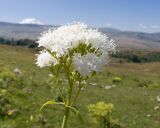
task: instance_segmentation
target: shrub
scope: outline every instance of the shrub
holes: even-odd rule
[[[123,80],[119,77],[114,77],[112,80],[113,83],[119,83]]]
[[[99,102],[95,104],[90,104],[88,107],[89,112],[91,117],[97,120],[98,121],[101,128],[121,128],[121,124],[117,122],[118,121],[112,119],[111,114],[113,110],[113,104],[111,103],[106,103],[102,101],[100,102]]]

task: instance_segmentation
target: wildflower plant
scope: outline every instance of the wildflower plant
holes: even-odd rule
[[[91,117],[95,118],[96,120],[100,122],[100,127],[102,126],[104,128],[112,128],[111,114],[113,110],[113,104],[111,103],[106,103],[102,101],[100,102],[95,103],[97,104],[90,104],[88,107],[89,112]]]
[[[42,108],[49,104],[57,104],[65,106],[65,111],[62,124],[62,128],[66,128],[70,110],[79,115],[79,111],[77,110],[76,103],[78,97],[85,83],[88,79],[92,77],[98,72],[102,71],[103,67],[108,61],[108,57],[110,52],[115,52],[115,44],[113,40],[108,38],[105,34],[103,34],[96,29],[89,28],[86,24],[77,22],[79,23],[74,23],[66,25],[51,29],[43,33],[37,42],[39,45],[39,47],[44,47],[44,50],[40,51],[40,52],[37,56],[37,60],[36,64],[41,68],[45,67],[49,67],[54,77],[54,80],[56,80],[59,88],[65,88],[66,92],[66,97],[62,93],[61,96],[62,100],[59,102],[53,101],[49,101],[44,104]],[[67,80],[67,87],[60,80],[65,76]],[[74,91],[74,96],[73,94]]]

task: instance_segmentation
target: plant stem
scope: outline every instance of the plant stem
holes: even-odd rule
[[[70,108],[68,107],[66,107],[65,111],[65,115],[64,115],[62,124],[62,128],[66,128],[67,126],[68,119],[69,115],[69,112]]]
[[[78,91],[73,101],[73,105],[75,103],[80,93],[82,87],[79,87]]]
[[[72,100],[71,98],[72,98],[73,83],[73,82],[70,77],[69,68],[66,67],[66,64],[65,67],[64,66],[66,73],[69,85],[68,88],[68,95],[66,104],[64,118],[63,116],[62,128],[67,128],[67,124],[69,116],[70,108]]]
[[[70,108],[69,106],[71,105],[71,101],[72,91],[72,85],[69,89],[69,92],[66,106],[65,110],[65,114],[63,118],[62,127],[63,128],[67,128],[67,124],[69,116]]]

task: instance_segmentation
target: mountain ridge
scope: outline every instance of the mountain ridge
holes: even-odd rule
[[[122,48],[133,49],[160,49],[160,32],[156,33],[134,32],[136,31],[124,31],[113,28],[98,28],[98,30],[107,35],[115,40],[118,46],[118,47]],[[23,24],[4,22],[0,22],[0,37],[12,39],[30,39],[35,40],[39,37],[42,32],[47,30],[52,27],[54,28],[60,26],[58,25],[46,25],[28,24]]]

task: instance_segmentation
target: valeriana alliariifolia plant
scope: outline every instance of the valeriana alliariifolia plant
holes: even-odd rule
[[[37,60],[36,65],[42,68],[47,66],[50,67],[52,73],[55,79],[58,81],[62,75],[59,75],[63,73],[66,77],[68,84],[66,87],[66,97],[62,96],[62,102],[50,101],[46,102],[42,107],[43,107],[49,104],[59,104],[65,106],[65,111],[62,124],[62,128],[66,128],[70,110],[79,115],[79,111],[75,107],[75,103],[85,82],[94,75],[98,72],[102,71],[103,67],[108,61],[108,56],[110,52],[115,52],[115,44],[113,40],[109,40],[107,36],[103,34],[96,29],[88,28],[86,24],[77,22],[79,23],[74,23],[62,26],[55,29],[51,29],[48,31],[43,33],[37,42],[40,48],[41,45],[45,49],[41,51],[37,56]],[[74,92],[73,96],[73,90],[77,90]],[[77,85],[78,82],[78,87]]]

